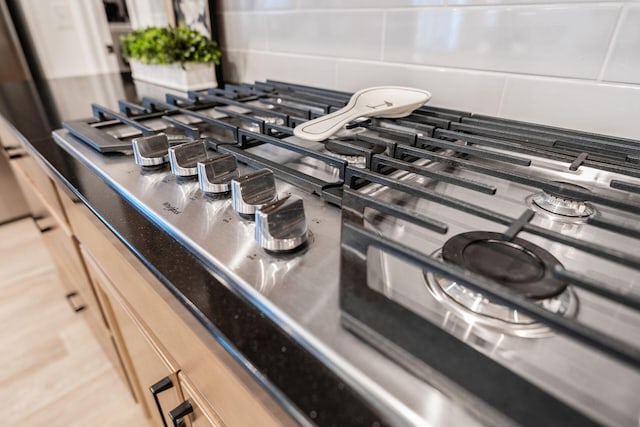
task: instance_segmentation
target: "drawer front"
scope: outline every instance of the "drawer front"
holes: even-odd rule
[[[148,416],[156,426],[172,425],[168,413],[184,400],[180,387],[176,370],[167,362],[167,358],[156,344],[156,340],[141,320],[133,313],[129,304],[125,301],[99,266],[96,261],[89,253],[83,251],[88,267],[101,301],[119,353],[128,367],[129,376]]]
[[[0,154],[0,224],[18,217],[26,216],[29,212],[27,205],[21,190],[11,169],[9,164],[8,153],[0,146],[0,150],[5,152]]]
[[[49,176],[45,173],[44,168],[38,161],[25,150],[21,148],[20,156],[10,160],[10,164],[15,176],[18,181],[29,206],[32,214],[36,219],[44,215],[43,210],[50,214],[68,235],[70,232],[68,222],[63,210],[53,183]]]
[[[222,427],[225,425],[222,420],[212,407],[208,403],[204,397],[196,390],[189,378],[181,372],[178,375],[181,387],[185,400],[190,403],[193,412],[184,418],[191,423],[191,427]]]

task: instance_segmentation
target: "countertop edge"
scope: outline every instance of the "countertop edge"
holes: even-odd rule
[[[52,163],[42,148],[43,144],[51,144],[73,162],[82,163],[57,145],[52,137],[30,141],[0,115],[0,119],[9,125],[31,153],[45,166],[47,173],[52,179],[68,188],[117,238],[169,291],[196,319],[231,355],[281,406],[294,420],[302,425],[314,425],[313,419],[320,411],[304,412],[296,402],[286,392],[263,374],[262,370],[234,345],[207,315],[203,313],[154,264],[127,239],[91,201],[58,167]],[[348,400],[359,403],[359,408],[350,407],[351,417],[355,424],[371,424],[371,422],[358,422],[366,420],[382,420],[377,411],[370,407],[365,398],[344,384],[336,373],[334,372],[283,329],[267,316],[263,316],[283,337],[295,343],[318,364],[328,371],[323,373],[313,372],[325,378],[328,373],[335,378],[330,379],[336,384],[326,393],[334,393],[338,390],[349,392],[351,396]],[[85,165],[81,165],[89,170],[102,185],[123,201],[152,227],[162,231],[157,225],[132,205],[115,189],[102,180]],[[246,296],[233,292],[236,298],[241,299],[244,304],[251,304],[254,309],[261,311]],[[198,259],[201,268],[209,271],[208,266]],[[387,421],[380,421],[380,425],[387,424]],[[192,252],[188,255],[198,258]],[[182,247],[184,251],[189,252],[187,248]],[[220,287],[226,287],[220,283]],[[170,238],[174,238],[165,233]]]

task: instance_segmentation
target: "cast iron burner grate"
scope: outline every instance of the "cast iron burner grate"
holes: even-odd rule
[[[457,198],[458,190],[471,191],[488,198],[513,185],[547,196],[530,204],[536,212],[566,215],[565,207],[577,207],[578,220],[589,226],[634,239],[640,239],[637,221],[622,221],[607,214],[611,209],[633,216],[639,213],[640,143],[631,140],[497,118],[423,105],[406,118],[395,120],[374,119],[359,123],[353,140],[370,142],[374,145],[335,140],[332,144],[364,158],[364,167],[356,167],[326,151],[313,149],[292,138],[294,126],[343,107],[352,94],[270,80],[188,93],[187,98],[168,95],[164,101],[144,98],[143,105],[120,103],[118,112],[94,104],[93,117],[63,123],[70,133],[99,151],[131,151],[131,133],[147,136],[164,131],[186,140],[206,139],[209,148],[223,154],[232,154],[240,164],[272,170],[276,177],[342,208],[340,288],[340,302],[345,325],[416,373],[433,379],[434,371],[454,384],[452,395],[463,389],[473,398],[464,400],[485,403],[479,417],[490,409],[521,425],[589,425],[593,419],[480,353],[432,323],[366,286],[368,249],[372,246],[434,275],[453,281],[475,294],[523,314],[586,347],[633,368],[640,369],[640,350],[637,345],[620,339],[604,331],[584,325],[561,311],[549,310],[543,303],[560,298],[572,289],[590,292],[636,312],[640,311],[640,298],[634,293],[622,292],[580,271],[567,270],[558,264],[543,262],[544,257],[516,237],[522,231],[553,244],[640,271],[640,256],[600,242],[585,241],[578,234],[562,233],[563,227],[532,224],[533,211],[509,214],[472,203],[474,198]],[[392,236],[372,232],[363,225],[365,208],[418,226],[427,233],[446,234],[452,224],[409,208],[357,192],[369,183],[488,221],[506,229],[499,237],[471,245],[459,264],[418,252]],[[603,183],[613,191],[594,191],[549,180],[536,174],[533,159],[560,163],[565,177],[591,171],[616,173],[616,178]],[[336,171],[336,179],[331,181],[261,156],[259,148],[278,150],[308,158]],[[398,176],[414,175],[452,186],[452,191],[445,193],[393,177]],[[504,274],[480,261],[497,248],[502,250],[499,260],[509,273]],[[584,215],[592,203],[600,208],[598,214]],[[470,176],[457,176],[456,169],[472,172]],[[509,268],[513,259],[527,267]],[[164,130],[156,128],[157,121],[163,121]],[[392,343],[392,350],[379,343]]]

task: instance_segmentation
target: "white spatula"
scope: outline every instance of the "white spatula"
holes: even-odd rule
[[[412,111],[426,103],[432,97],[428,91],[411,88],[388,86],[373,87],[360,90],[353,95],[347,105],[342,109],[299,125],[293,130],[296,137],[313,141],[322,141],[337,132],[347,123],[359,117],[376,117],[397,118],[409,115]]]

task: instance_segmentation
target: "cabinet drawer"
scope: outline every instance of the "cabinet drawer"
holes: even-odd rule
[[[11,159],[10,164],[25,196],[30,207],[32,215],[37,218],[43,215],[40,206],[33,206],[39,204],[43,206],[54,218],[63,229],[66,234],[70,235],[70,231],[66,216],[64,212],[53,183],[44,170],[44,166],[39,163],[36,159],[25,150],[21,148],[21,157]],[[37,203],[29,202],[35,198],[39,199]]]
[[[50,254],[58,270],[62,282],[65,288],[69,292],[77,292],[83,295],[83,299],[92,299],[87,302],[93,302],[94,300],[87,275],[72,237],[68,237],[59,225],[55,222],[49,221],[48,227],[43,231],[42,236]]]
[[[143,323],[135,314],[129,305],[105,275],[90,254],[84,251],[84,255],[87,260],[87,265],[103,305],[107,319],[120,354],[128,367],[129,377],[134,386],[147,415],[156,426],[172,425],[168,413],[184,400],[180,387],[177,372],[168,361],[168,357],[159,349],[155,339]]]
[[[225,425],[222,420],[212,407],[208,405],[208,403],[204,397],[200,395],[187,376],[186,377],[181,371],[178,375],[181,387],[185,400],[189,401],[192,407],[193,412],[186,417],[192,427],[222,427]]]

